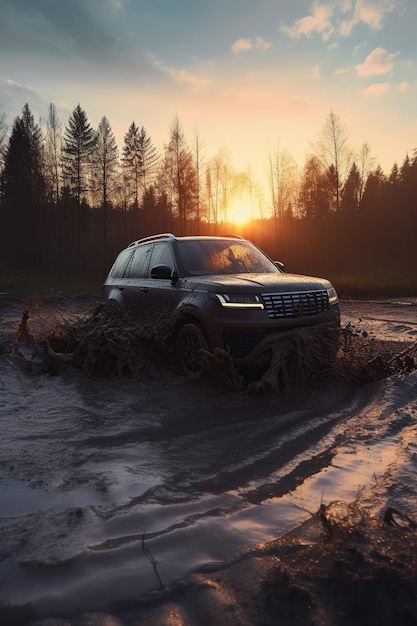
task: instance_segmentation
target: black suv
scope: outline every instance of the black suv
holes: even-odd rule
[[[174,338],[177,361],[185,371],[197,373],[203,368],[202,348],[209,351],[219,348],[228,351],[237,366],[243,365],[267,363],[271,356],[271,344],[283,330],[320,325],[339,328],[340,318],[337,293],[328,280],[284,273],[282,264],[273,261],[254,244],[237,236],[227,237],[196,236],[188,237],[176,237],[171,234],[160,234],[133,242],[118,255],[103,286],[104,299],[138,316],[148,324],[164,315],[171,326],[168,333]]]

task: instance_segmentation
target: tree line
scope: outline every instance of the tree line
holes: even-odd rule
[[[349,283],[349,277],[373,276],[376,281],[417,287],[414,276],[417,265],[417,151],[405,156],[401,164],[394,164],[388,175],[377,165],[366,142],[356,152],[350,147],[347,129],[340,117],[331,111],[301,168],[289,151],[280,147],[268,156],[265,168],[267,187],[262,190],[250,171],[236,172],[229,151],[224,148],[210,158],[205,157],[201,137],[196,133],[191,143],[186,140],[180,120],[174,117],[167,142],[161,150],[156,147],[146,129],[132,121],[124,136],[121,151],[105,115],[94,129],[80,103],[75,107],[65,126],[59,121],[55,105],[51,103],[45,120],[36,122],[27,103],[8,129],[4,114],[0,118],[0,276],[24,273],[59,279],[89,279],[100,284],[119,250],[133,240],[159,232],[171,231],[178,235],[239,233],[253,240],[272,257],[284,261],[288,271],[320,274]],[[250,204],[253,219],[244,224],[233,224],[231,206],[244,196]]]

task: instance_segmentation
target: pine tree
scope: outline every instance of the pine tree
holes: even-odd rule
[[[79,103],[75,108],[64,131],[63,160],[63,172],[64,184],[69,190],[72,196],[76,198],[77,204],[79,207],[90,188],[89,175],[89,170],[91,163],[91,157],[96,145],[97,140],[95,132],[88,121],[85,111],[84,112]]]
[[[3,244],[14,258],[17,265],[22,265],[30,258],[30,268],[39,268],[41,263],[41,217],[40,213],[45,203],[45,180],[43,168],[43,152],[42,135],[40,127],[35,121],[28,104],[24,105],[21,116],[15,119],[5,156],[5,164],[1,179],[2,199],[2,223],[1,228],[4,238]],[[18,237],[21,244],[19,248],[20,254],[16,251],[15,239]]]
[[[149,186],[153,179],[159,160],[159,156],[155,147],[143,126],[139,129],[133,121],[124,137],[123,155],[122,159],[124,171],[124,178],[128,193],[128,199],[133,202],[136,209],[138,209],[145,196]]]
[[[115,138],[109,122],[105,115],[103,116],[97,129],[95,150],[92,158],[94,178],[94,189],[98,196],[103,215],[103,237],[104,259],[104,267],[107,268],[110,261],[109,255],[110,207],[112,198],[117,188],[118,182],[118,150]]]
[[[62,156],[63,164],[63,194],[68,200],[75,199],[76,209],[76,222],[74,235],[76,242],[72,263],[80,270],[81,269],[82,227],[81,205],[87,201],[86,196],[91,186],[90,182],[92,155],[97,143],[96,133],[88,121],[86,114],[79,104],[75,108],[64,131],[64,140]]]
[[[361,197],[362,182],[358,167],[354,161],[350,170],[348,176],[342,189],[341,198],[341,209],[344,211],[352,211],[358,209]]]

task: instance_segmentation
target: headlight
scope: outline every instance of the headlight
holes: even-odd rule
[[[334,287],[332,286],[330,286],[327,290],[329,302],[330,305],[335,304],[338,302],[338,296],[336,291]]]
[[[250,309],[248,308],[264,309],[264,306],[259,296],[257,295],[233,294],[215,294],[215,296],[222,307],[229,308],[237,308]]]

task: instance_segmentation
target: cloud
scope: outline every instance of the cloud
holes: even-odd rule
[[[112,24],[115,14],[120,11],[125,0],[73,0],[66,2],[43,0],[19,0],[0,0],[0,49],[10,56],[15,53],[22,56],[29,53],[33,56],[42,57],[53,55],[55,58],[80,57],[106,61],[123,52],[120,41],[113,33]]]
[[[260,36],[255,38],[241,38],[236,41],[232,46],[232,52],[237,54],[242,52],[246,52],[253,49],[256,49],[264,51],[271,47],[272,44]]]
[[[365,23],[373,29],[378,30],[382,28],[382,23],[386,15],[395,8],[395,3],[389,0],[357,0],[354,15],[354,25],[358,24],[361,22]]]
[[[182,83],[186,83],[192,86],[204,86],[209,85],[211,81],[205,78],[200,78],[193,75],[186,70],[181,69],[177,69],[168,66],[158,59],[154,58],[152,62],[152,65],[162,72],[167,75],[171,78],[176,82]]]
[[[371,85],[366,89],[362,91],[363,95],[368,96],[380,96],[385,94],[389,91],[390,87],[389,83],[375,83]]]
[[[394,66],[393,62],[398,53],[388,53],[384,48],[376,48],[368,55],[363,63],[356,66],[357,76],[364,77],[375,75],[382,75],[391,72]]]
[[[313,33],[318,33],[322,35],[323,40],[327,41],[333,33],[334,29],[331,19],[333,12],[332,6],[322,5],[314,5],[311,14],[296,20],[291,28],[282,24],[280,29],[292,38],[298,38],[304,35],[308,37],[312,36]]]
[[[232,49],[233,52],[236,53],[244,52],[252,49],[253,45],[251,39],[248,39],[240,38],[233,44]]]
[[[7,117],[7,122],[10,127],[13,118],[17,115],[20,115],[23,105],[27,102],[36,119],[45,114],[48,105],[48,101],[40,91],[28,85],[24,85],[14,80],[0,76],[0,91],[2,98],[1,104]]]
[[[314,79],[319,79],[320,77],[320,70],[318,65],[315,65],[312,69],[312,75]]]
[[[358,0],[354,1],[348,0],[336,0],[331,3],[313,3],[310,14],[296,20],[291,27],[281,24],[281,31],[285,33],[292,38],[298,38],[302,36],[310,37],[314,34],[319,34],[324,41],[328,41],[333,36],[339,36],[346,37],[350,35],[355,27],[362,23],[374,30],[381,29],[386,15],[396,7],[392,0]]]

